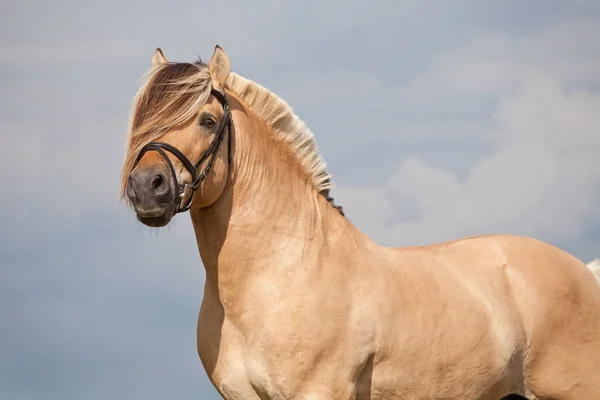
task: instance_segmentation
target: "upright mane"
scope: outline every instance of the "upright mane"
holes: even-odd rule
[[[326,169],[326,164],[318,149],[314,135],[305,123],[297,117],[288,103],[269,90],[258,84],[231,71],[226,83],[227,87],[245,101],[257,115],[265,120],[267,124],[290,148],[297,157],[300,164],[305,172],[310,178],[315,189],[327,199],[343,216],[343,208],[334,204],[334,200],[329,195],[330,190],[333,186],[330,175]]]
[[[193,118],[209,97],[211,88],[211,81],[207,65],[199,59],[196,63],[167,63],[151,68],[145,76],[145,81],[134,98],[127,141],[126,156],[122,171],[120,196],[126,199],[125,192],[127,177],[133,168],[136,156],[146,144],[159,138],[171,129],[183,126]],[[226,87],[240,97],[258,116],[262,118],[278,137],[286,143],[311,181],[313,186],[340,214],[344,215],[342,207],[335,205],[333,198],[329,194],[332,187],[331,175],[326,171],[326,164],[318,149],[313,134],[306,124],[295,115],[292,108],[282,99],[264,87],[231,71],[226,83]]]

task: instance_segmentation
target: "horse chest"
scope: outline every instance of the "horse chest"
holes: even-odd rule
[[[229,356],[229,359],[220,361],[218,370],[211,378],[215,386],[225,399],[268,399],[277,400],[290,398],[283,389],[280,381],[276,381],[275,377],[267,371],[257,362],[238,359]]]
[[[244,356],[244,362],[246,378],[248,382],[258,396],[262,399],[281,400],[293,397],[293,393],[296,381],[293,376],[290,376],[288,369],[282,365],[278,365],[281,368],[273,367],[272,363],[268,362],[264,352],[258,349],[245,349]]]
[[[204,363],[210,378],[216,388],[225,399],[270,399],[274,400],[291,398],[293,393],[291,386],[293,380],[285,378],[282,372],[268,362],[264,350],[251,346],[244,345],[239,335],[229,329],[228,324],[224,324],[218,351],[202,351],[209,347],[210,340],[199,342],[200,356]],[[210,365],[215,365],[211,370]]]
[[[340,362],[334,359],[328,359],[325,365],[317,359],[322,352],[298,351],[289,351],[294,345],[289,345],[287,351],[280,347],[261,347],[245,348],[244,363],[247,380],[259,398],[273,400],[283,400],[299,398],[306,399],[355,399],[355,382],[350,379],[352,361]]]

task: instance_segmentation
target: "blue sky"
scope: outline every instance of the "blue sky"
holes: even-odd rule
[[[312,128],[337,186],[333,194],[355,224],[380,243],[391,245],[423,244],[469,235],[497,232],[531,235],[564,248],[585,261],[600,255],[600,41],[600,5],[590,1],[475,2],[377,1],[286,2],[271,0],[248,2],[148,2],[4,1],[0,14],[0,130],[3,152],[0,162],[0,184],[4,187],[0,224],[0,397],[14,399],[107,399],[217,398],[195,353],[196,319],[202,296],[204,275],[188,215],[179,215],[169,227],[156,232],[140,225],[116,198],[130,103],[158,45],[170,60],[209,59],[217,42],[228,52],[233,70],[280,94]]]

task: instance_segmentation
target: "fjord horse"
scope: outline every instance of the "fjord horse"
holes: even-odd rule
[[[142,223],[152,227],[166,226],[177,213],[189,210],[206,276],[204,295],[198,318],[197,351],[210,380],[224,399],[499,399],[514,395],[530,399],[600,400],[600,281],[586,265],[565,251],[531,238],[506,235],[479,236],[419,247],[391,248],[376,244],[351,223],[329,195],[332,184],[310,130],[283,100],[261,86],[230,71],[228,55],[217,45],[210,62],[172,63],[157,48],[146,80],[134,100],[120,192]]]

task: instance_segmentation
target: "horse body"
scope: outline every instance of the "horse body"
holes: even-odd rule
[[[330,181],[307,130],[284,102],[262,87],[229,72],[229,60],[218,46],[209,65],[168,64],[161,51],[154,54],[152,78],[137,97],[122,186],[142,222],[151,226],[165,226],[183,205],[189,208],[206,277],[204,296],[198,319],[197,350],[205,370],[221,396],[229,399],[498,399],[511,394],[540,399],[600,399],[600,305],[600,280],[581,262],[558,248],[529,238],[506,235],[480,236],[420,247],[391,248],[378,245],[357,229],[333,204],[329,195]],[[195,160],[213,157],[198,180],[186,172],[181,157]],[[158,139],[180,150],[183,156],[145,152]],[[224,140],[228,121],[232,121],[228,139]],[[210,96],[211,90],[221,90],[225,95]]]
[[[212,377],[225,398],[258,398],[279,399],[302,398],[369,399],[401,398],[406,399],[499,399],[511,393],[531,394],[533,384],[538,394],[551,385],[567,399],[589,398],[599,390],[594,377],[600,367],[600,357],[597,350],[600,325],[600,287],[583,264],[554,247],[531,239],[511,236],[484,236],[423,247],[388,249],[376,245],[358,246],[355,252],[340,242],[338,251],[330,248],[327,256],[315,257],[314,264],[274,270],[257,275],[251,284],[224,305],[225,320],[199,318],[198,350],[205,365],[217,364]],[[209,359],[202,349],[220,341],[224,359]],[[550,367],[563,369],[565,364],[555,362],[570,358],[577,371],[544,371]],[[246,389],[231,397],[227,397],[228,388],[240,386]],[[216,304],[218,299],[204,297],[208,304]],[[205,336],[205,331],[216,332],[219,337]],[[575,344],[563,348],[564,338]],[[235,370],[234,376],[219,371]],[[271,297],[264,288],[271,285]],[[254,270],[250,265],[237,266]],[[205,297],[216,292],[209,290]],[[577,381],[589,383],[573,385]]]

